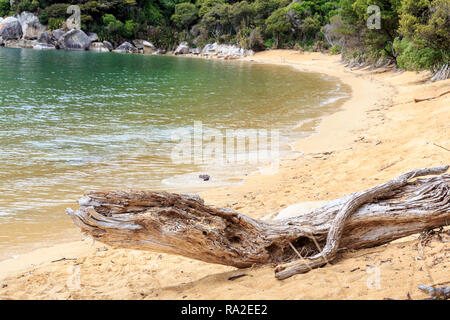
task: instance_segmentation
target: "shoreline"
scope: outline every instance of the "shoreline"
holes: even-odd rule
[[[279,172],[274,176],[255,174],[248,177],[242,185],[216,188],[200,192],[200,196],[211,205],[226,207],[258,219],[298,202],[329,200],[373,186],[411,169],[450,163],[450,152],[434,147],[431,142],[450,146],[448,120],[448,96],[414,105],[411,98],[434,96],[450,85],[450,80],[424,85],[425,73],[398,72],[378,70],[349,70],[339,63],[339,57],[310,53],[300,53],[290,50],[273,50],[240,60],[291,66],[299,70],[323,73],[337,77],[352,88],[352,95],[337,111],[321,119],[316,132],[294,143],[295,151],[304,152],[281,160]],[[53,247],[36,250],[0,264],[0,284],[7,284],[0,292],[0,298],[88,299],[97,295],[98,298],[181,299],[185,296],[192,299],[297,299],[348,298],[377,299],[389,294],[393,298],[405,298],[404,290],[400,292],[401,285],[381,290],[365,289],[366,274],[349,272],[368,261],[357,256],[363,253],[379,262],[383,255],[393,260],[402,255],[415,256],[417,237],[412,236],[383,246],[344,254],[347,258],[331,266],[315,270],[305,275],[298,275],[280,283],[275,280],[271,269],[268,265],[247,271],[253,276],[230,282],[225,279],[234,272],[235,268],[213,265],[176,256],[122,249],[111,249],[101,244],[88,245],[87,241],[70,242]],[[395,263],[390,270],[383,271],[383,275],[392,282],[404,280],[412,288],[409,282],[410,260]],[[76,290],[68,290],[66,282],[70,274],[66,271],[75,261],[81,265],[82,277],[88,281]],[[330,284],[326,279],[342,272],[349,281],[358,290],[349,292],[338,281]],[[446,271],[443,265],[450,260],[445,255],[434,280],[444,279]],[[150,288],[144,286],[140,277],[149,280]],[[42,274],[50,274],[52,279],[42,280]],[[129,281],[133,285],[119,288]],[[257,276],[258,284],[250,279]],[[27,287],[25,279],[33,284]],[[63,258],[67,260],[51,262]]]
[[[156,186],[154,190],[167,190],[172,192],[185,193],[193,192],[198,193],[219,188],[225,188],[235,186],[242,185],[248,177],[260,173],[266,166],[262,163],[258,163],[256,167],[251,167],[247,164],[236,163],[231,167],[242,173],[235,172],[230,175],[226,173],[218,171],[213,167],[208,167],[196,172],[191,172],[194,174],[188,179],[195,179],[200,174],[204,172],[211,174],[215,178],[224,173],[224,176],[215,181],[203,182],[192,182],[187,185],[176,180],[180,177],[186,174],[174,175],[162,180],[160,185]],[[327,110],[323,110],[320,116],[308,119],[299,127],[306,126],[305,130],[300,131],[285,137],[285,141],[280,142],[280,149],[287,149],[285,150],[280,150],[279,158],[288,157],[296,152],[294,146],[297,141],[311,135],[315,134],[317,125],[325,118],[341,109],[344,101],[349,99],[351,94],[348,89],[337,77],[333,77],[333,79],[328,81],[339,82],[338,86],[339,90],[332,90],[330,94],[330,99],[321,99],[319,104],[320,108],[332,108],[332,111]],[[41,248],[46,248],[63,243],[72,242],[75,237],[71,236],[66,238],[60,239],[56,242],[52,239],[44,239],[37,237],[33,241],[28,238],[27,242],[20,243],[15,246],[15,251],[2,248],[0,256],[0,265],[9,260],[13,260],[20,256],[25,255]],[[212,62],[221,61],[221,63],[247,64],[252,63],[249,59],[225,59],[221,57],[208,55],[209,56],[189,54],[177,55],[171,54],[158,55],[156,56],[170,57],[174,59],[194,59],[207,60]],[[294,73],[301,72],[311,73],[309,71],[299,70],[289,65],[280,65],[283,69],[292,69]],[[67,227],[66,231],[73,233],[79,230],[72,224],[72,228]],[[260,65],[268,65],[275,66],[279,70],[275,63],[253,62]],[[106,54],[89,51],[74,51],[77,53]],[[284,125],[281,130],[288,131],[294,127]],[[109,52],[111,54],[131,55],[133,54]],[[152,56],[148,54],[135,54],[133,55]],[[19,50],[26,50],[26,48],[19,48]],[[14,50],[18,48],[6,48]],[[171,180],[173,183],[166,183]]]

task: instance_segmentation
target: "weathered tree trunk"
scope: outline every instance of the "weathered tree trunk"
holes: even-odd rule
[[[380,245],[401,237],[416,233],[425,229],[448,225],[450,221],[450,175],[439,175],[445,173],[449,166],[411,171],[395,179],[366,191],[355,193],[327,203],[321,207],[295,217],[274,221],[259,221],[230,210],[206,205],[198,196],[146,191],[123,191],[91,192],[79,201],[80,210],[66,210],[76,225],[96,239],[115,247],[122,247],[175,254],[208,262],[240,267],[248,267],[254,264],[281,263],[275,270],[277,278],[282,279],[321,266],[335,257],[338,249],[349,248],[355,249]],[[437,175],[432,177],[410,180],[418,176]]]

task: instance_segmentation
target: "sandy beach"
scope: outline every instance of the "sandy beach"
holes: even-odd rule
[[[235,268],[211,264],[171,255],[122,249],[112,249],[80,234],[78,241],[36,250],[0,264],[0,299],[387,299],[406,299],[408,294],[413,299],[421,299],[427,296],[416,288],[418,284],[435,285],[449,282],[450,254],[450,230],[447,226],[441,234],[414,235],[374,248],[345,252],[330,265],[282,281],[275,279],[272,265],[239,270]],[[209,204],[232,209],[257,219],[277,212],[293,203],[332,200],[353,192],[370,188],[412,169],[450,164],[450,95],[418,103],[413,99],[434,97],[450,89],[450,80],[427,84],[428,74],[398,71],[390,69],[348,69],[340,61],[340,56],[330,56],[317,53],[301,53],[291,50],[270,50],[245,59],[250,63],[264,63],[288,65],[303,71],[324,73],[337,78],[352,88],[352,96],[339,111],[322,119],[315,134],[294,143],[295,153],[281,161],[279,171],[274,175],[253,174],[242,185],[210,189],[199,194]],[[230,281],[230,276],[242,273],[246,275]]]

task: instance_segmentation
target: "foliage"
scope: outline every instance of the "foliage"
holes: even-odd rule
[[[3,17],[8,15],[11,9],[10,6],[10,1],[8,0],[0,0],[0,17]]]
[[[48,19],[48,29],[53,30],[55,30],[61,28],[64,22],[64,19],[58,18],[53,18],[53,17]]]
[[[198,11],[196,6],[195,5],[191,3],[185,2],[186,3],[181,3],[176,5],[175,8],[175,13],[172,15],[171,20],[175,23],[177,27],[181,29],[186,28],[188,28],[197,18]]]
[[[66,10],[69,5],[76,4],[81,8],[82,29],[98,33],[99,38],[116,43],[125,40],[146,39],[165,49],[173,49],[181,41],[187,41],[194,46],[200,46],[212,41],[235,43],[247,48],[258,50],[269,48],[301,47],[305,50],[323,51],[329,49],[331,54],[342,53],[345,57],[362,61],[375,62],[382,58],[391,60],[406,69],[433,69],[444,63],[448,63],[450,52],[450,23],[449,18],[450,0],[245,0],[16,0],[12,9],[8,0],[0,0],[0,16],[23,11],[30,11],[38,14],[41,23],[48,24],[50,29],[59,27],[68,17]],[[381,11],[381,29],[369,29],[366,24],[371,14],[367,9],[371,5],[377,5]]]
[[[339,54],[341,52],[342,48],[340,45],[333,45],[330,49],[329,53],[333,55]]]

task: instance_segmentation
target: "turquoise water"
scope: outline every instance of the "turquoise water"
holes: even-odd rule
[[[213,166],[209,163],[178,164],[174,162],[170,152],[174,149],[173,133],[182,128],[191,128],[196,120],[201,122],[204,129],[240,129],[244,130],[259,129],[280,130],[281,149],[285,150],[292,139],[311,132],[320,117],[335,110],[341,98],[348,96],[348,90],[335,80],[323,75],[297,72],[291,68],[250,63],[173,57],[56,51],[49,52],[21,49],[0,48],[0,252],[11,254],[20,248],[72,237],[75,233],[70,220],[64,215],[64,207],[75,207],[74,202],[87,190],[110,189],[162,189],[174,191],[196,190],[200,187],[238,182],[233,176],[249,173],[252,166],[227,165]],[[213,178],[207,184],[197,178],[198,173],[209,172]]]

